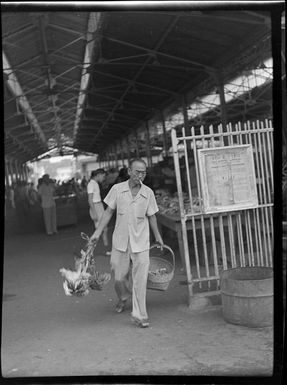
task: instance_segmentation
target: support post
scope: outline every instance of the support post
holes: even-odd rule
[[[20,179],[20,175],[18,165],[16,160],[14,160],[14,164],[15,170],[16,180]]]
[[[152,159],[151,154],[150,141],[150,137],[149,124],[147,120],[146,123],[146,150],[147,154],[148,168],[152,167]]]
[[[124,166],[124,157],[125,151],[124,147],[124,143],[123,139],[120,143],[121,147],[121,153],[122,167]]]
[[[29,172],[28,167],[25,163],[25,168],[26,180],[28,183],[29,176]]]
[[[9,175],[8,177],[9,173],[8,167],[8,163],[5,159],[5,180],[7,188],[9,185]]]
[[[139,158],[139,149],[138,140],[138,136],[137,127],[135,130],[135,139],[136,149],[135,147],[136,151],[136,157]]]
[[[226,131],[227,123],[227,111],[225,98],[224,85],[224,80],[221,72],[217,70],[216,74],[216,78],[218,91],[220,100],[221,118],[222,122],[223,130]]]
[[[191,135],[191,130],[189,128],[188,115],[187,110],[187,106],[186,97],[187,96],[183,95],[182,100],[183,113],[184,121],[184,136],[188,136]]]
[[[107,160],[108,170],[110,167],[110,156],[108,152],[107,154]]]
[[[117,142],[114,147],[115,161],[115,167],[118,168],[118,157],[117,148],[118,150]]]
[[[128,136],[126,140],[127,155],[128,161],[128,165],[130,162],[130,157],[131,159],[130,154],[130,149]]]
[[[9,162],[9,166],[11,177],[12,184],[14,182],[15,182],[16,179],[15,174],[14,165],[12,160],[11,158]]]
[[[162,124],[163,130],[163,149],[164,157],[167,157],[168,153],[167,142],[167,137],[165,121],[164,113],[161,111]]]
[[[171,135],[172,139],[173,155],[176,174],[176,180],[179,199],[180,210],[182,230],[183,243],[185,263],[185,266],[183,266],[185,269],[187,277],[188,299],[188,306],[191,306],[193,294],[193,283],[190,264],[189,250],[187,238],[186,220],[185,219],[183,200],[182,193],[183,193],[182,188],[180,173],[180,168],[178,152],[177,148],[178,146],[178,142],[175,129],[172,129]]]
[[[20,166],[20,170],[21,176],[23,181],[25,181],[25,175],[24,166],[22,163]]]

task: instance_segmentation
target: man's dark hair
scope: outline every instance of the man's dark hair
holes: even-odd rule
[[[145,161],[141,158],[135,158],[131,160],[130,160],[129,164],[129,168],[131,168],[133,164],[133,163],[137,162],[141,162],[142,163],[147,167],[147,165]]]
[[[91,172],[91,178],[92,178],[98,175],[102,174],[106,174],[106,171],[102,168],[98,168],[100,169],[94,170]]]

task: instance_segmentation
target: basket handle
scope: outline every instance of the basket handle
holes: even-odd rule
[[[164,248],[171,252],[173,263],[173,270],[175,267],[175,256],[173,251],[168,245],[162,244],[164,245],[155,244],[151,246],[150,249],[157,248]]]

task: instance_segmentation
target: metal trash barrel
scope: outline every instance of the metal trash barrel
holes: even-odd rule
[[[223,317],[228,323],[237,324],[249,327],[260,327],[271,326],[273,323],[273,269],[268,267],[243,267],[241,268],[235,268],[223,271],[221,275],[221,293]]]

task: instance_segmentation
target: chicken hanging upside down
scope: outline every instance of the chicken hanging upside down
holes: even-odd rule
[[[81,233],[82,238],[88,240],[86,251],[81,250],[81,256],[75,260],[75,265],[76,271],[72,271],[64,268],[61,268],[59,271],[64,278],[63,286],[65,294],[68,296],[76,295],[74,296],[84,296],[89,293],[89,289],[96,290],[102,290],[104,285],[108,283],[111,278],[111,274],[107,273],[100,273],[96,271],[95,262],[93,255],[96,243],[90,241],[87,235],[83,233]]]

